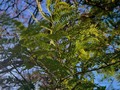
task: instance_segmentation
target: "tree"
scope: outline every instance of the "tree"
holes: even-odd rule
[[[105,88],[98,85],[94,82],[95,72],[100,74],[109,75],[107,78],[116,74],[119,68],[120,58],[119,36],[120,32],[118,23],[119,23],[117,15],[118,15],[118,11],[116,14],[116,17],[111,17],[115,14],[114,9],[119,5],[119,1],[116,5],[116,0],[109,2],[104,0],[103,2],[88,0],[83,0],[85,1],[80,0],[76,1],[76,0],[68,2],[64,2],[61,0],[47,0],[46,5],[49,13],[47,15],[42,9],[40,3],[36,0],[39,12],[43,18],[40,20],[35,19],[36,23],[27,27],[26,27],[21,23],[15,20],[13,21],[16,26],[20,32],[20,40],[19,44],[17,44],[16,48],[19,47],[19,51],[12,51],[12,58],[18,58],[23,61],[24,63],[23,65],[28,69],[38,66],[41,69],[37,71],[39,73],[39,77],[44,77],[41,79],[31,80],[32,83],[37,81],[42,82],[39,89],[48,89],[55,90],[59,89],[62,90],[66,89],[71,90],[91,90],[95,89],[100,90],[104,90]],[[80,9],[84,4],[88,5],[88,12],[81,12]],[[27,83],[27,86],[31,86],[31,83]],[[18,57],[16,53],[20,53]],[[114,23],[113,20],[117,20]],[[101,11],[100,13],[97,11]]]

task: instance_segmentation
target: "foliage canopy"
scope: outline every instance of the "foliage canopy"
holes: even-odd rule
[[[15,20],[13,22],[18,30],[20,34],[20,40],[18,44],[11,50],[13,56],[7,58],[15,58],[19,59],[23,61],[23,66],[25,66],[25,69],[29,69],[33,68],[37,66],[41,69],[37,71],[41,77],[44,76],[45,80],[44,84],[41,79],[34,79],[26,85],[33,88],[33,83],[38,81],[42,83],[40,90],[44,89],[51,90],[58,90],[56,89],[65,90],[91,90],[95,89],[100,90],[105,90],[105,87],[100,86],[96,84],[94,79],[96,74],[95,73],[106,75],[108,76],[107,78],[116,74],[119,76],[120,52],[120,33],[119,18],[117,17],[118,13],[116,8],[119,3],[116,2],[119,0],[113,0],[109,2],[106,0],[102,0],[100,3],[99,0],[85,0],[81,2],[74,0],[76,1],[71,2],[59,0],[47,0],[46,5],[48,12],[48,14],[42,11],[40,3],[36,0],[38,7],[40,13],[43,18],[40,20],[35,19],[36,23],[27,27],[26,27],[21,23]],[[81,12],[80,8],[81,9],[83,5],[87,5],[83,9],[86,7],[87,9],[85,12]],[[20,88],[26,88],[26,86],[22,85],[24,86]],[[113,17],[115,14],[117,18]],[[20,51],[16,51],[17,48]],[[20,56],[16,55],[19,53]]]

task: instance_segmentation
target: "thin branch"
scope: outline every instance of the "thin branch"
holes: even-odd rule
[[[100,68],[94,68],[90,70],[79,72],[75,73],[73,76],[86,73],[94,71],[98,71],[98,70],[106,68],[116,64],[120,63],[120,59],[119,61],[117,61],[113,63],[99,67]],[[63,81],[68,78],[72,76],[70,75],[66,77],[61,80],[62,81]]]
[[[5,66],[6,71],[10,73],[12,75],[14,76],[13,77],[23,85],[25,84],[19,79],[19,78],[14,75],[11,70],[15,68],[13,67],[10,69],[9,69],[6,67]],[[3,65],[1,64],[0,64],[1,67]],[[1,73],[6,73],[4,72],[0,72]]]
[[[46,16],[42,9],[41,4],[41,3],[37,0],[36,1],[38,8],[39,11],[43,18],[48,21],[51,22]]]
[[[98,68],[93,68],[93,69],[81,72],[77,72],[76,74],[73,75],[83,74],[84,73],[95,71],[105,68],[109,67],[116,64],[120,63],[120,59],[119,61],[116,61],[116,62],[105,65],[102,66]]]
[[[33,24],[36,19],[36,18],[38,11],[38,7],[36,7],[33,13],[33,16],[32,14],[28,22],[29,25]],[[33,18],[34,15],[35,20],[31,19]]]

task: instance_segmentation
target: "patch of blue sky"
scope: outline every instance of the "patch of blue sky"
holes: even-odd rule
[[[99,85],[102,86],[106,86],[106,90],[120,90],[120,84],[118,80],[117,81],[115,77],[113,77],[115,76],[104,79],[100,79],[105,77],[104,76],[103,74],[99,74],[95,72],[93,73],[95,73],[95,77],[94,82]]]

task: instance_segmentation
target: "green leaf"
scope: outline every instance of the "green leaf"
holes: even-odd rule
[[[68,75],[69,75],[66,68],[62,65],[61,64],[61,63],[56,60],[49,59],[45,58],[47,59],[42,59],[41,58],[40,63],[41,61],[48,70],[59,78],[63,78],[67,76]]]

